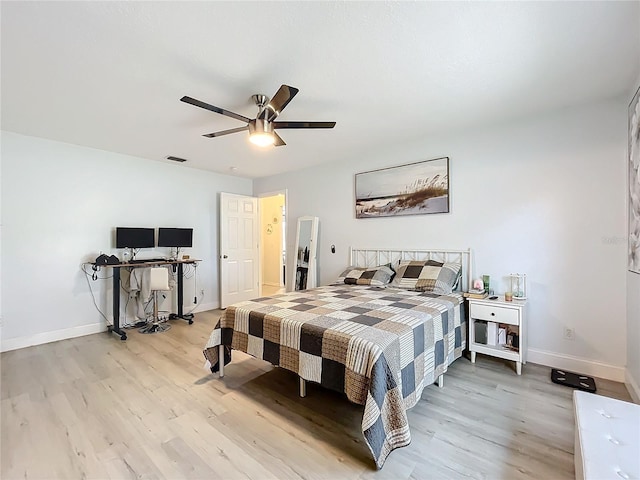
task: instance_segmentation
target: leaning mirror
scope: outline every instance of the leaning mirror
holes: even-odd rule
[[[316,260],[318,229],[318,217],[308,216],[298,218],[296,241],[296,247],[294,251],[296,255],[293,284],[295,290],[303,290],[317,287],[317,269]]]

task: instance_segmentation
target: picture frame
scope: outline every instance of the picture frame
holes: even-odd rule
[[[449,156],[358,173],[355,176],[355,210],[356,218],[367,218],[444,213],[450,213],[449,184]]]
[[[640,86],[631,100],[628,112],[628,187],[628,268],[632,273],[640,274]]]

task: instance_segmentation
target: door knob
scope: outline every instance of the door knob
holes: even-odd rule
[[[227,255],[223,255],[223,259],[227,259],[229,257]]]

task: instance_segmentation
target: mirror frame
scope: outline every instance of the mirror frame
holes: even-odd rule
[[[311,234],[309,246],[309,255],[307,276],[306,289],[314,288],[317,287],[317,254],[318,232],[319,218],[314,216],[302,216],[297,219],[297,226],[296,239],[293,258],[292,281],[292,291],[298,291],[296,282],[298,265],[298,255],[300,240],[301,222],[311,221]]]

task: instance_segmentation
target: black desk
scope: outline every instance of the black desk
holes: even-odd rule
[[[106,265],[100,265],[106,267],[113,268],[113,325],[109,327],[109,331],[113,333],[118,334],[123,341],[127,339],[127,333],[120,328],[119,320],[120,298],[120,268],[139,268],[152,267],[166,265],[177,265],[177,282],[178,286],[177,293],[177,314],[171,314],[170,318],[180,318],[186,320],[192,325],[193,322],[192,318],[185,318],[183,311],[183,264],[195,264],[201,260],[189,259],[187,260],[168,260],[137,263],[125,263]]]

